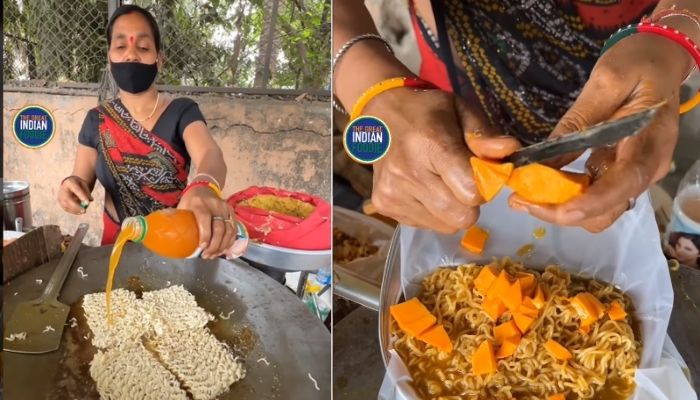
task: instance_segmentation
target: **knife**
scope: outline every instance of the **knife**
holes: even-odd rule
[[[635,135],[647,126],[656,115],[659,109],[666,102],[663,102],[645,110],[614,121],[604,122],[582,131],[574,132],[552,140],[548,140],[522,148],[508,157],[503,161],[513,163],[515,167],[543,161],[565,154],[602,146],[614,143],[626,137]]]

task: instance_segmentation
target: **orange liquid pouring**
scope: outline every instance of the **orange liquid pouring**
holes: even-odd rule
[[[113,285],[113,279],[121,257],[124,245],[129,241],[140,242],[152,252],[164,257],[180,259],[190,256],[197,250],[199,242],[199,235],[196,220],[193,213],[185,210],[169,209],[164,209],[152,213],[145,217],[129,218],[125,220],[121,231],[116,240],[110,257],[108,275],[105,291],[106,295],[107,319],[109,326],[114,325],[111,310],[111,293]]]
[[[107,320],[109,326],[113,326],[113,320],[111,310],[111,293],[113,284],[113,280],[124,246],[134,235],[136,231],[134,225],[126,225],[119,234],[115,242],[110,258],[109,263],[108,276],[105,290],[106,296]]]

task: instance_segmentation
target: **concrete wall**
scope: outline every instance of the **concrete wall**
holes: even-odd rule
[[[223,150],[228,169],[224,194],[228,195],[252,185],[266,185],[307,192],[331,199],[331,163],[330,108],[328,103],[260,98],[251,98],[216,95],[187,95],[199,103],[213,136]],[[24,180],[30,183],[33,225],[55,224],[60,226],[64,233],[72,233],[80,222],[89,222],[91,229],[86,242],[98,246],[102,230],[101,212],[103,207],[104,190],[99,184],[92,195],[97,201],[91,205],[86,215],[77,217],[64,212],[57,203],[56,196],[60,181],[72,171],[78,133],[86,112],[98,103],[95,93],[47,89],[44,94],[5,87],[3,102],[3,156],[5,180]],[[30,104],[39,104],[50,110],[54,115],[57,130],[51,142],[41,149],[28,149],[19,145],[12,133],[11,119],[19,109]]]

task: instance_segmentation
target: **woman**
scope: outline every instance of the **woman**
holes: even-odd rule
[[[104,103],[88,112],[79,135],[79,141],[73,173],[61,183],[57,199],[65,211],[75,214],[84,214],[97,178],[105,188],[105,197],[103,245],[114,243],[120,229],[120,222],[129,216],[145,215],[162,208],[175,207],[192,211],[199,226],[201,257],[210,259],[223,255],[232,247],[236,234],[232,209],[218,196],[227,174],[222,152],[209,133],[204,118],[195,102],[187,98],[167,99],[159,93],[155,85],[155,78],[163,63],[160,34],[155,18],[147,11],[135,5],[125,5],[116,10],[108,23],[107,34],[109,68],[119,88],[118,98]],[[194,181],[187,185],[190,162],[196,166]]]
[[[700,268],[700,235],[696,235],[682,232],[674,232],[669,235],[669,242],[666,248],[666,252],[669,257],[677,259],[681,263],[691,267]]]
[[[679,88],[692,66],[692,59],[681,47],[666,38],[645,34],[630,35],[613,45],[603,56],[599,56],[603,42],[622,26],[639,21],[642,16],[668,9],[688,10],[685,15],[664,17],[662,22],[700,43],[700,3],[696,0],[536,0],[410,0],[409,5],[422,62],[420,76],[443,90],[416,91],[408,88],[393,89],[377,95],[365,106],[364,113],[382,118],[392,131],[392,149],[374,168],[372,202],[380,212],[409,225],[450,233],[471,226],[477,219],[482,201],[472,179],[468,158],[472,155],[501,160],[521,146],[589,127],[597,123],[631,114],[663,101],[667,102],[647,129],[613,147],[594,152],[587,165],[596,179],[583,195],[559,206],[539,206],[512,195],[509,205],[550,223],[583,227],[595,233],[606,228],[634,204],[634,199],[668,172],[678,134]],[[361,0],[346,0],[334,2],[334,52],[347,46],[341,59],[334,66],[334,94],[342,106],[348,110],[369,87],[387,78],[413,76],[378,40],[357,40],[362,34],[377,33]],[[560,167],[573,160],[570,156],[555,163]]]

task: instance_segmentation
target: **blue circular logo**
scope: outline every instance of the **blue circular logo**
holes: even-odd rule
[[[54,118],[48,110],[40,106],[33,105],[22,108],[15,116],[13,123],[13,132],[15,137],[20,144],[29,148],[39,148],[49,143],[54,136],[55,128]]]
[[[364,164],[370,164],[378,161],[385,156],[389,149],[391,142],[389,127],[379,118],[368,116],[360,116],[349,123],[345,130],[343,137],[343,144],[346,152],[354,161]]]

